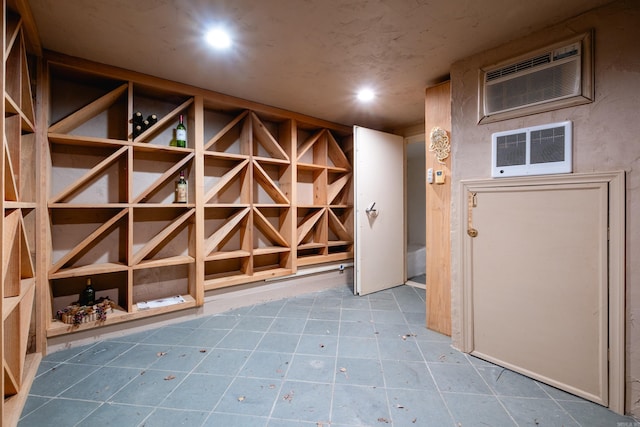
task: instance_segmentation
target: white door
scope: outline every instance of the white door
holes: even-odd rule
[[[355,294],[364,295],[399,285],[405,283],[404,180],[404,142],[403,137],[355,126],[354,131],[355,243]]]
[[[608,269],[607,264],[608,192],[606,183],[498,187],[478,191],[469,200],[470,221],[471,239],[471,280],[473,354],[606,406],[608,402]]]

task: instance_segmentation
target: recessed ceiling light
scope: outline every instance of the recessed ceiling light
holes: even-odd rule
[[[206,41],[212,46],[217,49],[225,49],[231,46],[231,39],[228,33],[218,27],[207,32],[205,36]]]
[[[358,100],[362,101],[363,102],[367,102],[373,100],[375,97],[375,93],[370,89],[366,88],[360,90],[357,95]]]

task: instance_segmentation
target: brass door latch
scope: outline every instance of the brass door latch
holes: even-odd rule
[[[468,197],[468,216],[467,233],[470,237],[474,238],[478,236],[478,231],[473,227],[472,214],[473,208],[477,206],[477,196],[476,198],[477,193],[473,193],[469,192]]]

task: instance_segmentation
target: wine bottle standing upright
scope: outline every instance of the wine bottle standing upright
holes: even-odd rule
[[[178,147],[185,148],[187,145],[187,135],[186,128],[183,121],[183,115],[179,115],[179,122],[176,128],[176,146]]]
[[[179,179],[176,183],[176,194],[175,199],[176,203],[187,203],[188,197],[188,184],[186,178],[185,180],[184,171],[180,171]]]
[[[79,301],[79,305],[84,306],[89,306],[94,304],[95,300],[95,291],[92,285],[91,278],[88,278],[86,282],[86,287],[80,295]]]

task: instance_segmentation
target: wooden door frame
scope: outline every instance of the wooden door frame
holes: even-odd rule
[[[461,180],[459,221],[460,229],[459,235],[462,261],[459,266],[458,275],[461,281],[461,297],[459,309],[461,316],[461,351],[469,353],[474,349],[473,336],[472,265],[471,260],[471,240],[466,231],[469,211],[468,194],[503,187],[591,183],[607,183],[609,195],[609,268],[608,272],[609,290],[609,327],[608,331],[609,345],[609,409],[624,415],[625,381],[625,198],[625,171],[614,172],[569,174],[533,177],[469,180]]]

